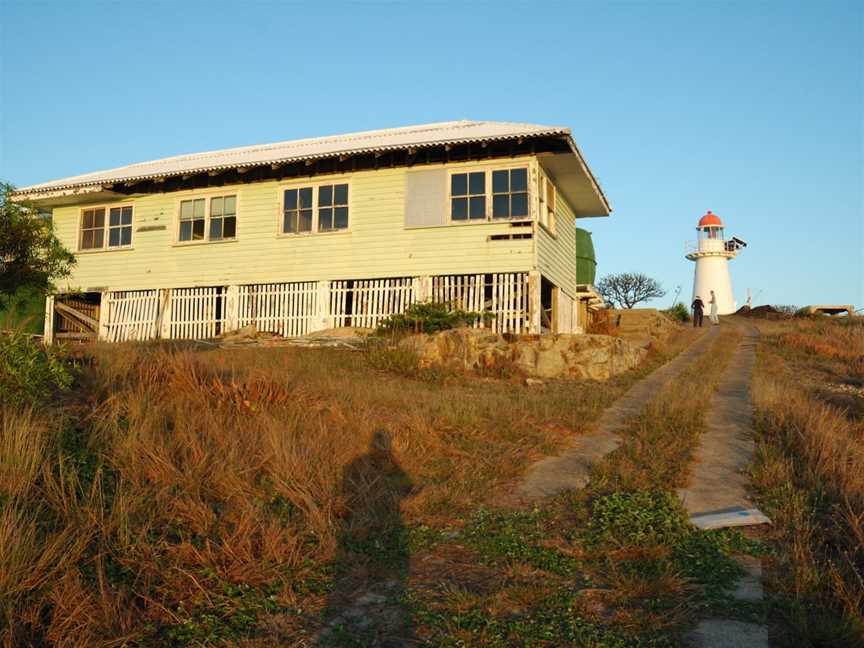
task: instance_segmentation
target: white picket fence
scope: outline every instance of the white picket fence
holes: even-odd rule
[[[530,329],[530,295],[528,273],[498,273],[490,274],[436,276],[432,277],[432,301],[446,302],[464,310],[489,313],[492,317],[485,322],[478,322],[475,327],[488,327],[495,332],[504,333],[527,333]]]
[[[406,308],[417,300],[414,281],[411,277],[370,280],[330,281],[330,317],[335,328],[348,325],[365,328],[374,328],[384,319],[394,314],[403,312]]]
[[[171,289],[168,304],[170,318],[167,337],[171,339],[204,339],[214,337],[222,332],[226,314],[226,308],[225,297],[227,288],[219,287],[183,288]]]
[[[238,287],[237,323],[239,327],[254,325],[260,331],[274,332],[286,337],[302,336],[318,328],[319,287],[318,282],[243,285]]]
[[[228,330],[253,325],[260,331],[274,332],[286,337],[302,336],[323,328],[349,326],[375,328],[385,318],[403,311],[415,302],[428,299],[448,303],[465,310],[490,313],[492,318],[476,326],[487,326],[496,332],[525,333],[531,329],[529,273],[499,273],[426,277],[403,277],[383,279],[283,283],[110,292],[103,294],[103,311],[100,317],[100,338],[112,342],[155,339],[204,339],[214,337]]]
[[[159,331],[159,318],[162,308],[160,300],[162,290],[148,290],[107,292],[103,298],[101,308],[107,311],[100,316],[100,320],[105,323],[100,332],[100,337],[110,342],[120,342],[134,340],[147,340],[157,338]]]

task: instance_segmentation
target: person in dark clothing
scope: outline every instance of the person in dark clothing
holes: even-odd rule
[[[703,321],[704,303],[697,294],[691,306],[693,313],[693,323],[694,327],[702,327]]]

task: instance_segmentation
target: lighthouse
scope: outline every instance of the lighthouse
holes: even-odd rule
[[[695,267],[692,300],[698,295],[707,306],[713,289],[717,301],[718,315],[726,315],[735,312],[736,306],[733,297],[729,268],[729,261],[737,256],[738,251],[747,245],[745,241],[736,237],[726,240],[724,230],[724,226],[720,218],[709,210],[699,221],[697,227],[697,242],[686,255],[687,259],[695,262]]]

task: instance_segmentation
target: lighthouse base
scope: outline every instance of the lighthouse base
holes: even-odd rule
[[[719,256],[701,256],[695,260],[695,269],[692,299],[699,296],[705,304],[706,316],[710,311],[710,304],[711,290],[713,290],[717,300],[718,314],[725,315],[735,313],[736,305],[733,299],[732,289],[727,257]]]

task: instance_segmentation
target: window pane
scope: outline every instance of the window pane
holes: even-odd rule
[[[119,228],[111,228],[109,231],[109,246],[113,247],[120,245],[120,241],[121,229]]]
[[[210,214],[212,218],[214,216],[219,217],[223,214],[223,198],[219,197],[217,198],[212,198],[210,202]]]
[[[82,229],[88,229],[93,227],[93,210],[85,210],[82,215]]]
[[[232,215],[236,214],[236,196],[228,196],[224,198],[224,204],[223,215]]]
[[[195,218],[204,218],[205,214],[205,199],[198,199],[194,201],[193,210],[193,214]]]
[[[284,191],[284,210],[292,210],[297,209],[298,205],[297,206],[298,193],[296,189],[293,189]]]
[[[93,234],[93,230],[85,230],[82,232],[81,249],[88,249],[92,248]]]
[[[333,203],[333,185],[323,185],[319,187],[318,200],[318,206],[331,206]]]
[[[510,191],[515,192],[527,192],[527,169],[523,168],[519,169],[514,169],[510,171]]]
[[[204,238],[204,227],[205,223],[203,219],[193,220],[192,235],[193,240],[200,240]]]
[[[180,216],[182,220],[192,219],[193,211],[192,201],[182,201],[181,204]]]
[[[102,248],[104,239],[104,230],[99,229],[97,230],[93,230],[93,248]],[[104,212],[103,214],[103,220],[104,218]]]
[[[311,209],[312,205],[312,188],[303,188],[299,190],[300,207],[304,209]]]
[[[188,220],[180,223],[179,241],[186,241],[191,240],[192,236],[192,220]]]
[[[528,193],[514,193],[511,197],[511,216],[516,217],[523,217],[528,215]]]
[[[96,209],[94,213],[94,226],[99,228],[104,227],[105,219],[105,208]]]
[[[319,231],[326,231],[332,229],[333,214],[333,210],[330,208],[326,208],[322,209],[319,209]]]
[[[236,234],[236,217],[231,216],[223,218],[223,238],[228,239],[235,238]]]
[[[132,221],[132,207],[122,207],[122,218],[121,220],[123,225],[131,225]]]
[[[131,245],[132,231],[131,225],[130,227],[125,227],[121,228],[121,245],[126,246]]]
[[[481,172],[469,173],[469,193],[473,195],[485,193],[485,173]]]
[[[299,212],[299,224],[298,231],[303,232],[312,232],[312,226],[313,214],[312,210],[304,210]]]
[[[493,218],[505,218],[509,217],[509,197],[507,194],[493,195]]]
[[[335,209],[334,220],[334,227],[338,229],[344,229],[348,227],[348,207],[338,207]]]
[[[348,201],[348,184],[340,184],[335,186],[335,198],[334,203],[337,205],[347,205]]]
[[[210,240],[218,240],[222,238],[222,218],[213,218],[210,220],[209,235]]]
[[[492,177],[493,185],[492,187],[493,193],[506,193],[509,189],[509,184],[508,179],[509,173],[505,170],[500,170],[496,171],[493,171]]]
[[[297,211],[286,211],[284,215],[283,224],[283,233],[296,233],[297,229]]]
[[[467,187],[468,183],[467,174],[455,174],[451,176],[451,196],[461,196],[467,194]]]
[[[454,198],[452,201],[451,216],[453,220],[466,220],[468,215],[468,206],[466,198]]]
[[[111,208],[109,212],[109,226],[116,226],[120,225],[120,220],[121,212],[120,208]]]
[[[485,218],[485,197],[482,196],[478,197],[474,197],[470,198],[470,219],[481,219]]]

